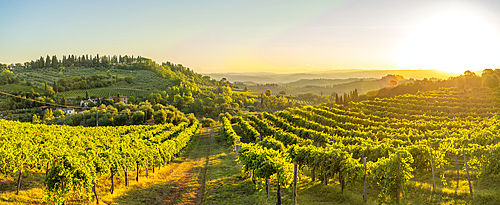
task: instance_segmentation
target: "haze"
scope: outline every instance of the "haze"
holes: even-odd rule
[[[23,62],[48,55],[88,54],[115,55],[139,55],[151,58],[158,62],[168,61],[182,64],[199,72],[272,72],[283,73],[316,71],[338,69],[435,69],[459,73],[465,70],[480,70],[497,67],[500,63],[499,39],[500,23],[500,1],[402,1],[392,0],[378,1],[362,0],[340,1],[257,1],[67,1],[3,1],[0,16],[0,62],[7,63]],[[448,36],[442,25],[455,25],[449,29],[462,31],[472,29],[476,31],[459,36],[443,45],[437,43]],[[445,20],[433,18],[449,11],[468,14]],[[425,32],[426,39],[414,39],[420,32]],[[414,47],[416,42],[426,41],[425,47]],[[428,51],[440,51],[429,57]],[[430,21],[442,24],[424,24]],[[434,29],[421,31],[423,27]],[[464,56],[473,56],[465,61]],[[482,27],[476,27],[478,21]],[[442,57],[441,53],[449,53]]]

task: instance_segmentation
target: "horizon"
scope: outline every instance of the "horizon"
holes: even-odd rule
[[[0,26],[5,29],[0,34],[0,63],[21,63],[50,55],[89,54],[112,55],[136,54],[150,58],[159,63],[168,61],[177,64],[181,64],[199,73],[232,73],[255,72],[292,73],[325,72],[336,70],[438,70],[458,75],[466,70],[477,71],[500,67],[500,17],[497,13],[500,9],[500,2],[488,0],[474,1],[430,1],[404,2],[389,0],[374,2],[366,0],[350,0],[344,1],[286,2],[282,1],[272,2],[261,1],[249,3],[240,1],[228,2],[199,1],[185,2],[160,2],[148,1],[138,4],[131,1],[122,1],[118,3],[111,1],[99,1],[98,7],[91,3],[75,7],[76,2],[59,1],[41,2],[4,2],[6,12],[0,13]]]

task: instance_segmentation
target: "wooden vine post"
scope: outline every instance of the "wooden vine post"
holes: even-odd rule
[[[328,179],[326,173],[326,169],[324,169],[323,172],[323,181],[325,186],[328,185]]]
[[[128,186],[128,174],[126,166],[124,171],[125,181],[125,186]]]
[[[139,169],[139,163],[140,162],[136,161],[136,180],[138,183],[139,179],[139,174],[140,170]]]
[[[270,182],[269,178],[267,179],[266,180],[266,184],[267,190],[266,188],[267,192],[267,197],[269,200],[270,196]]]
[[[111,188],[110,191],[112,195],[114,192],[114,173],[112,173],[111,176]]]
[[[363,199],[366,203],[367,199],[367,174],[366,161],[366,157],[364,157],[364,192]]]
[[[293,186],[293,191],[292,195],[293,199],[292,198],[293,202],[293,205],[297,205],[297,171],[298,173],[297,169],[297,165],[298,164],[294,163],[294,169]]]
[[[49,170],[49,166],[50,162],[47,162],[45,176],[47,177]]]
[[[279,173],[277,173],[277,204],[275,205],[281,205],[281,190],[279,180]]]
[[[398,169],[397,172],[397,179],[400,180],[400,172],[401,168],[400,161],[400,154],[398,151],[397,156]],[[400,203],[400,190],[398,187],[396,195],[397,199],[397,204],[399,205]]]
[[[339,180],[341,187],[341,193],[343,193],[344,187],[344,179],[342,171],[339,171]]]
[[[23,167],[21,164],[18,177],[17,182],[16,196],[17,195],[19,195],[19,192],[21,184],[21,180],[23,168]]]
[[[470,194],[473,195],[473,192],[471,183],[469,173],[467,161],[466,156],[465,150],[463,149],[464,158],[465,166],[467,174],[467,177],[469,186]]]
[[[435,192],[436,187],[435,180],[434,168],[433,163],[432,148],[432,145],[429,146],[430,150],[430,157],[431,169],[432,173],[433,185],[433,190],[431,191]]]
[[[312,168],[311,173],[312,182],[316,181],[315,180],[315,170],[316,169]]]
[[[95,181],[93,180],[92,179],[92,183],[93,187],[92,185],[92,190],[94,194],[95,195],[91,197],[93,198],[92,200],[93,202],[95,198],[96,204],[99,204],[99,200],[97,194],[95,185]]]
[[[148,176],[148,158],[147,155],[148,157],[147,151],[148,153],[148,149],[146,146],[146,179]]]
[[[458,158],[458,151],[455,150],[456,167],[457,171],[456,173],[457,175],[457,181],[455,193],[457,194],[459,186],[459,173]],[[456,150],[455,140],[454,142],[454,147]]]

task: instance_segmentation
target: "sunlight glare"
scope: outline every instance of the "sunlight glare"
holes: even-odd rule
[[[488,68],[496,68],[500,63],[500,42],[499,35],[495,29],[479,18],[471,13],[460,11],[452,11],[443,13],[430,18],[415,27],[413,31],[403,44],[402,50],[399,54],[398,60],[399,64],[398,67],[404,69],[435,69],[453,73],[462,73],[467,70],[482,70]]]

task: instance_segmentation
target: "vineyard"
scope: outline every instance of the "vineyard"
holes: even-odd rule
[[[245,173],[269,195],[269,186],[277,187],[277,201],[281,200],[280,187],[291,188],[293,204],[297,202],[296,192],[298,180],[308,176],[313,182],[320,180],[326,185],[336,179],[342,192],[348,187],[361,187],[360,195],[364,200],[383,204],[388,203],[423,203],[419,197],[422,193],[415,192],[416,187],[431,186],[432,192],[449,193],[463,201],[498,204],[498,192],[481,190],[479,194],[475,193],[477,184],[491,180],[496,181],[500,171],[500,162],[498,158],[500,152],[499,137],[500,127],[498,94],[493,90],[483,88],[465,92],[457,89],[443,89],[411,95],[403,95],[392,98],[353,102],[346,106],[332,104],[320,106],[297,108],[254,116],[239,117],[234,129],[228,119],[223,119],[223,125],[220,132],[222,137],[235,146]],[[377,192],[376,197],[368,199],[367,189]],[[430,183],[420,177],[423,173],[433,177]],[[465,178],[467,183],[458,183]],[[453,199],[447,198],[449,204]]]
[[[0,202],[12,202],[60,204],[104,203],[113,203],[123,192],[115,193],[113,200],[106,195],[131,186],[137,181],[151,179],[152,172],[161,176],[175,177],[169,175],[159,175],[160,170],[170,173],[191,173],[179,178],[166,192],[166,185],[157,191],[172,202],[179,201],[179,196],[170,192],[182,192],[188,189],[175,187],[194,187],[193,183],[205,184],[205,175],[198,179],[192,176],[196,162],[206,165],[199,173],[207,173],[206,189],[190,188],[210,195],[198,199],[207,204],[271,204],[276,200],[283,204],[311,204],[315,203],[338,204],[421,204],[425,203],[462,204],[498,204],[500,200],[498,186],[500,182],[499,137],[500,128],[498,91],[484,88],[465,91],[453,88],[358,102],[350,102],[348,106],[329,104],[292,108],[282,111],[242,116],[231,119],[221,117],[220,137],[216,140],[208,137],[204,138],[204,149],[194,149],[197,161],[184,160],[194,165],[178,165],[179,169],[172,170],[173,161],[198,133],[199,123],[174,125],[170,124],[103,127],[62,126],[24,123],[0,119],[0,189],[9,191],[0,194]],[[216,146],[220,139],[221,143],[229,143],[236,152],[226,151],[228,146]],[[33,183],[41,184],[39,193],[33,191]],[[256,190],[261,190],[265,196],[261,197]],[[337,195],[334,199],[322,196]],[[29,110],[18,110],[21,114]],[[236,169],[236,173],[226,171]]]
[[[99,97],[108,96],[117,96],[119,92],[121,96],[132,96],[136,97],[140,96],[145,97],[149,95],[153,91],[144,90],[129,88],[115,88],[107,87],[105,88],[97,88],[85,90],[76,90],[61,92],[60,95],[64,95],[69,98],[75,98],[79,96],[81,97],[85,97],[87,91],[89,94],[89,96],[101,96]]]
[[[42,175],[45,186],[43,198],[31,198],[29,203],[37,203],[46,202],[52,204],[79,204],[84,203],[92,198],[98,205],[99,201],[95,184],[105,181],[111,181],[111,186],[104,188],[113,194],[115,187],[115,182],[119,177],[128,187],[130,178],[139,181],[139,172],[144,172],[148,177],[148,171],[154,172],[169,163],[189,142],[199,129],[199,125],[197,121],[192,124],[184,123],[175,126],[171,124],[122,126],[118,127],[92,127],[45,125],[36,125],[4,120],[0,120],[0,176],[15,176],[17,182],[16,195],[21,194],[25,173],[33,175]],[[132,172],[136,176],[130,176]]]

